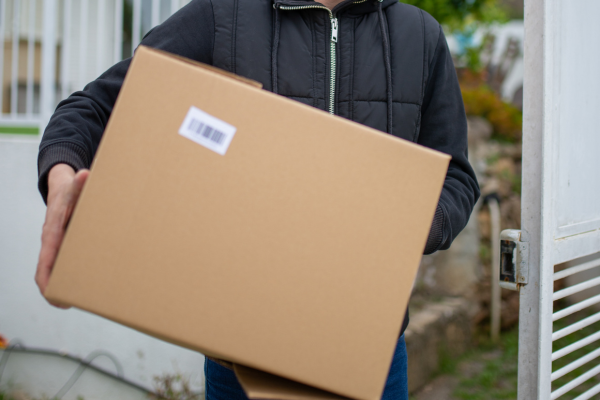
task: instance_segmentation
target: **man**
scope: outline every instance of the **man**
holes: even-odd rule
[[[435,20],[425,12],[394,0],[323,0],[319,3],[309,0],[194,0],[144,38],[143,44],[216,66],[263,83],[265,89],[431,148],[450,154],[452,158],[425,250],[426,254],[449,247],[452,241],[465,226],[479,194],[477,182],[467,159],[466,119],[453,63],[441,28]],[[36,278],[40,291],[44,292],[69,218],[88,175],[88,171],[131,60],[125,60],[115,65],[96,80],[60,103],[44,134],[38,160],[40,191],[48,205]],[[207,360],[205,366],[207,399],[246,399],[228,364],[218,360]],[[408,399],[406,346],[403,333],[409,321],[406,316],[384,392],[383,399]]]

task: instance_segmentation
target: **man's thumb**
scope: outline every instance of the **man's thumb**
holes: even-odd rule
[[[74,185],[73,189],[75,197],[79,197],[79,195],[89,175],[90,171],[86,169],[82,169],[77,172],[75,176],[73,181]]]

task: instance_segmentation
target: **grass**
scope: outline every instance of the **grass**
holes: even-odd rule
[[[24,127],[0,126],[0,134],[10,134],[33,135],[38,135],[39,133],[39,127]],[[0,400],[2,400],[2,398],[0,398]]]
[[[445,379],[439,385],[446,386],[452,393],[451,400],[473,400],[516,399],[517,395],[518,336],[518,327],[501,334],[500,343],[494,344],[481,332],[478,345],[460,357],[452,357],[449,351],[442,351],[440,355],[440,368],[439,373],[449,379]],[[449,400],[445,396],[438,400]],[[414,395],[413,400],[421,397]],[[444,389],[443,393],[450,393]],[[429,395],[427,399],[434,398]]]
[[[440,356],[440,374],[449,375],[455,380],[456,384],[452,397],[457,400],[479,400],[512,399],[517,398],[518,360],[518,326],[509,331],[503,332],[499,344],[492,344],[487,337],[480,339],[478,346],[459,358],[452,357],[444,352]],[[554,342],[553,351],[563,348],[600,330],[600,321]],[[586,355],[600,347],[600,342],[595,342],[555,361],[552,366],[553,372]],[[552,391],[556,390],[599,364],[599,358],[587,363],[553,382]],[[588,380],[560,397],[561,400],[572,400],[590,388],[600,383],[600,375]],[[585,310],[555,322],[553,328],[555,332],[586,317],[595,314],[595,310]],[[562,308],[563,304],[558,304],[558,309]]]
[[[460,380],[453,394],[455,398],[463,400],[514,399],[517,397],[518,336],[518,329],[516,328],[502,334],[498,344],[494,344],[488,339],[482,339],[479,346],[464,357],[461,364],[462,368],[455,366],[455,373],[460,373]]]

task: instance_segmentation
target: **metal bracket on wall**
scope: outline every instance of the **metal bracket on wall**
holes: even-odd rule
[[[528,283],[529,267],[529,237],[525,231],[511,229],[501,231],[500,240],[501,247],[500,266],[500,270],[499,283],[502,288],[518,291],[520,288]]]

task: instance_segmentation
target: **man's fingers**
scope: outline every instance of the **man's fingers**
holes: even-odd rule
[[[48,256],[44,257],[40,254],[40,261],[37,268],[35,279],[41,293],[43,295],[48,285],[53,265],[48,263]],[[71,308],[49,301],[48,302],[52,305],[59,308],[64,309]],[[52,256],[52,260],[54,260],[55,256],[56,255]]]
[[[52,269],[62,238],[62,229],[54,222],[53,226],[45,225],[43,229],[42,238],[42,246],[40,252],[35,279],[41,293],[44,293],[49,280]]]
[[[65,229],[85,183],[89,174],[89,170],[82,170],[75,174],[70,169],[70,178],[68,174],[69,170],[63,169],[63,171],[57,170],[57,175],[54,176],[56,184],[51,203],[49,202],[42,234],[42,244],[35,279],[41,293],[44,294],[49,281],[56,258],[64,237]],[[51,302],[49,303],[60,308],[69,308]]]
[[[43,294],[47,285],[49,278],[49,272],[47,271],[47,267],[43,265],[41,261],[39,262],[35,276],[36,285],[37,284],[41,293]]]
[[[61,309],[66,310],[72,308],[69,306],[65,306],[58,303],[57,303],[47,300],[49,304],[53,306]]]

